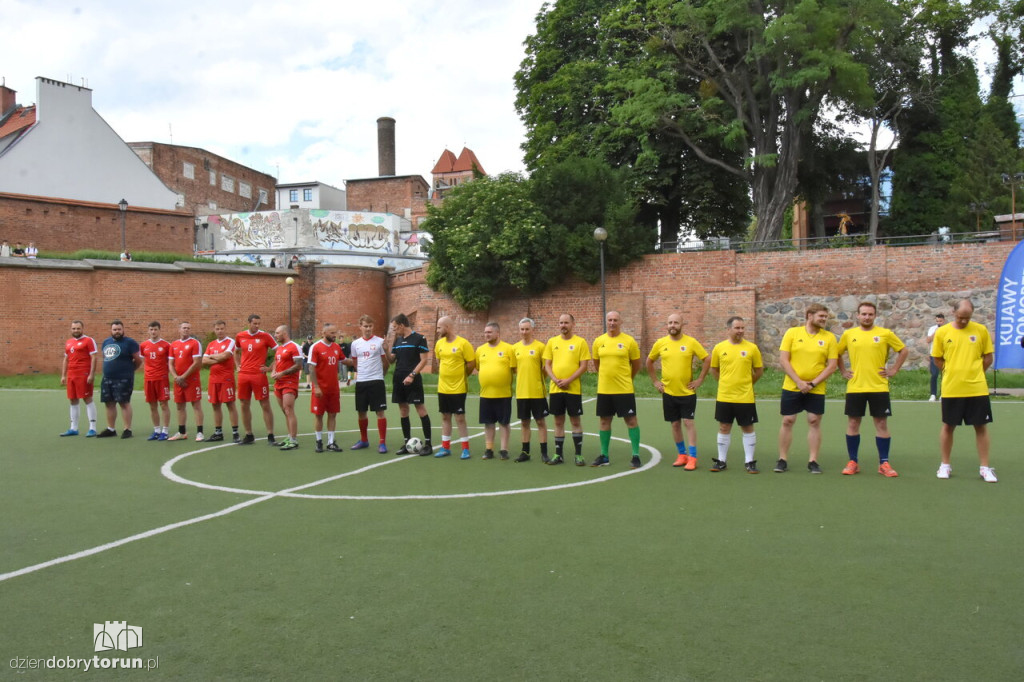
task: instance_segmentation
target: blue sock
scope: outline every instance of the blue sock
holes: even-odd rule
[[[888,438],[876,437],[876,444],[878,451],[880,464],[883,463],[888,462],[891,442],[891,437]]]
[[[846,435],[846,441],[849,459],[855,462],[858,462],[858,454],[860,442],[860,434],[856,435]]]
[[[686,448],[685,441],[681,441],[676,443],[677,453],[681,455],[686,454]]]
[[[697,449],[696,445],[690,445],[689,447],[689,451],[688,453],[690,457],[697,458]]]

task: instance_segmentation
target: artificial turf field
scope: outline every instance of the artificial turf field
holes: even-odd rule
[[[735,429],[728,471],[709,473],[716,432],[711,401],[698,404],[700,470],[673,469],[674,449],[657,400],[639,400],[642,441],[662,454],[660,463],[629,473],[627,442],[613,441],[610,468],[544,467],[535,453],[531,463],[481,461],[482,436],[473,437],[473,461],[381,455],[371,451],[314,454],[312,435],[295,451],[216,444],[148,442],[149,413],[137,392],[133,441],[57,437],[67,426],[67,403],[61,391],[0,391],[0,506],[3,522],[0,534],[0,677],[28,680],[98,679],[703,680],[1015,680],[1024,678],[1024,557],[1019,536],[1024,509],[1024,464],[1019,455],[1024,403],[994,402],[992,460],[1001,482],[987,485],[978,478],[972,431],[958,428],[951,481],[936,480],[939,405],[922,402],[897,402],[891,423],[896,480],[874,474],[873,430],[866,424],[860,476],[840,476],[845,456],[842,403],[829,402],[824,421],[823,476],[806,473],[806,424],[798,421],[789,474],[772,474],[779,417],[773,398],[759,402],[759,476],[744,474],[739,432]],[[154,671],[13,670],[12,659],[93,658],[93,623],[121,620],[144,629],[143,648],[94,655],[159,660]],[[340,444],[354,442],[351,394],[343,396]],[[18,575],[12,573],[110,543],[108,549]],[[312,431],[307,393],[299,397],[300,434]],[[587,485],[489,497],[480,494],[591,482]],[[391,408],[389,447],[400,447],[397,410]],[[586,406],[585,431],[597,433],[592,401]],[[597,452],[597,436],[588,436],[583,449],[589,461]],[[440,422],[431,400],[436,444]],[[620,420],[613,435],[627,436]]]

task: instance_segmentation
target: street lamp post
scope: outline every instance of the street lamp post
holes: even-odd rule
[[[293,277],[289,276],[284,280],[288,288],[288,319],[289,335],[294,335],[292,312],[292,288],[295,281]]]
[[[126,213],[128,206],[128,202],[123,198],[118,204],[120,215],[121,239],[121,253],[127,253],[126,240]]]
[[[605,271],[605,242],[608,236],[608,232],[605,228],[599,227],[594,230],[593,235],[594,239],[599,243],[600,251],[600,270],[602,293],[602,318],[605,332],[607,332],[607,327],[606,294]]]
[[[1012,238],[1016,242],[1016,230],[1017,224],[1015,202],[1015,190],[1018,185],[1024,184],[1024,173],[1018,172],[1011,177],[1009,174],[1003,173],[1001,177],[1004,185],[1009,185],[1011,189],[1011,202],[1012,222],[1011,224]]]

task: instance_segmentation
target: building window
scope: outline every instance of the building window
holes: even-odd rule
[[[176,206],[179,207],[183,207],[185,204],[185,195],[180,193],[177,194],[176,202]]]
[[[209,173],[210,185],[215,186],[216,186],[216,172],[212,170]]]
[[[194,179],[195,175],[195,165],[184,161],[183,166],[183,174],[186,179]]]
[[[289,191],[289,200],[292,202],[297,202],[298,200],[298,191],[297,189],[293,189]]]
[[[245,182],[239,181],[239,195],[245,198],[251,198],[252,193],[251,190],[251,185]]]
[[[221,189],[224,191],[234,193],[234,179],[228,176],[222,174],[221,179]]]
[[[262,205],[268,205],[268,191],[262,188],[258,190],[259,192],[259,203]]]
[[[210,201],[209,203],[209,207],[211,210],[215,210],[217,209],[217,205],[216,202]]]
[[[309,202],[313,200],[313,190],[310,188],[304,188],[303,191],[303,201]]]

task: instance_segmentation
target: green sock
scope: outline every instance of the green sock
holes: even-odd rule
[[[610,444],[611,436],[611,429],[607,430],[602,430],[599,432],[601,455],[608,456]]]
[[[637,456],[639,455],[640,435],[640,430],[639,426],[628,428],[629,437],[632,449],[632,455]]]

